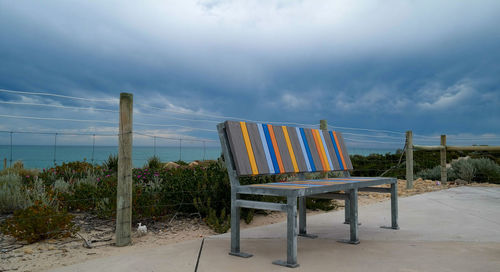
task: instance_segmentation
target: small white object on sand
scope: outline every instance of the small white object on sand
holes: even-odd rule
[[[147,234],[147,229],[146,225],[142,225],[141,223],[138,223],[138,227],[137,230],[139,235],[142,236]]]

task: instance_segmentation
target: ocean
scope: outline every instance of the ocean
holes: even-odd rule
[[[59,165],[65,162],[85,160],[90,163],[101,164],[112,154],[117,154],[118,150],[118,146],[75,146],[33,145],[0,145],[0,157],[3,166],[3,161],[6,160],[8,166],[16,161],[21,160],[24,164],[24,168],[38,168],[40,169],[52,167],[55,163]],[[188,162],[199,160],[208,160],[220,158],[221,151],[220,147],[201,147],[185,146],[181,147],[177,146],[162,146],[158,147],[148,146],[134,146],[132,155],[134,167],[142,167],[147,161],[151,157],[155,155],[163,162],[182,160]],[[355,154],[365,156],[374,153],[378,154],[395,153],[395,149],[364,148],[350,147],[349,152],[350,156]]]

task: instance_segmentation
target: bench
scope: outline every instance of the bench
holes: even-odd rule
[[[288,267],[297,267],[297,236],[312,238],[317,237],[306,232],[306,197],[315,198],[340,199],[345,201],[345,223],[350,224],[350,239],[345,241],[352,244],[358,244],[358,208],[357,199],[358,191],[366,191],[391,194],[391,226],[385,228],[398,229],[397,180],[393,178],[377,177],[351,177],[349,171],[353,169],[341,132],[246,122],[227,121],[217,125],[223,154],[231,185],[231,249],[229,254],[241,257],[249,257],[253,255],[240,251],[240,208],[249,208],[287,212],[287,261],[276,260],[272,263]],[[240,185],[239,177],[261,175],[276,175],[278,174],[296,174],[298,179],[293,181],[246,185]],[[287,204],[245,200],[240,198],[241,194],[252,195],[266,195],[287,197]],[[306,179],[304,173],[326,172],[341,172],[344,176],[335,178]],[[297,231],[297,201],[299,205],[299,226]],[[383,184],[390,184],[390,188],[372,187]]]

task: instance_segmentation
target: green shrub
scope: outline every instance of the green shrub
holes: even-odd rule
[[[226,214],[226,210],[222,209],[219,215],[217,214],[216,210],[212,209],[209,209],[209,213],[206,219],[206,222],[208,226],[216,232],[219,233],[225,233],[230,227],[230,215]]]
[[[57,179],[52,186],[52,189],[55,194],[63,193],[69,193],[70,189],[71,189],[71,185],[67,182],[62,179]]]
[[[472,181],[475,175],[476,170],[474,166],[471,161],[472,159],[465,158],[461,158],[452,162],[451,165],[453,175],[457,177],[456,178],[464,180],[468,182]],[[449,180],[450,180],[454,179],[450,177]]]
[[[441,168],[439,165],[432,168],[422,170],[416,173],[416,177],[419,178],[421,178],[425,180],[441,180]]]
[[[483,182],[500,183],[500,166],[492,160],[487,158],[480,158],[476,159],[470,159],[472,164],[475,169],[475,175],[474,179],[478,182]]]
[[[163,185],[162,187],[163,180],[158,176],[153,176],[151,181],[146,183],[137,181],[133,183],[133,219],[138,220],[148,218],[155,219],[165,215],[175,207],[170,207],[163,203],[162,204]]]
[[[57,199],[55,199],[49,190],[45,187],[44,183],[41,179],[35,178],[37,179],[34,179],[33,183],[25,188],[26,192],[27,198],[30,202],[30,206],[36,204],[34,203],[38,203],[41,205],[50,206],[52,207],[57,205]]]
[[[117,179],[116,174],[109,174],[102,176],[98,176],[93,173],[88,173],[86,177],[76,180],[72,185],[69,191],[70,192],[57,194],[61,205],[65,207],[69,210],[77,210],[94,212],[101,216],[112,216],[116,208],[116,193]]]
[[[21,209],[25,208],[31,205],[31,201],[27,197],[26,193],[23,187],[23,183],[21,178],[18,174],[10,173],[5,175],[0,176],[0,213],[14,212],[14,210]]]
[[[47,169],[43,169],[42,173],[37,176],[42,179],[43,179],[46,185],[51,185],[58,179],[62,179],[69,183],[73,183],[75,180],[86,178],[90,174],[101,172],[101,168],[99,166],[95,166],[85,161],[82,162],[78,161],[69,162]]]
[[[24,240],[30,243],[50,238],[67,237],[76,233],[78,229],[72,221],[73,216],[64,211],[58,211],[56,208],[37,203],[36,204],[28,208],[15,211],[13,217],[9,218],[0,226],[0,230],[4,233],[12,236],[19,240]]]
[[[12,166],[12,167],[7,168],[0,171],[0,176],[2,176],[12,174],[19,176],[22,180],[24,184],[28,184],[33,181],[33,179],[37,177],[39,174],[39,170],[35,169],[25,169],[23,164],[22,161],[16,161]]]
[[[117,172],[118,168],[118,156],[115,154],[111,154],[105,162],[103,162],[103,168],[107,170],[109,170],[113,172]]]
[[[306,206],[308,209],[317,210],[329,211],[338,208],[338,205],[337,201],[333,200],[325,199],[318,199],[306,198]]]
[[[163,166],[162,162],[161,161],[158,156],[153,156],[147,160],[147,165],[146,163],[145,168],[148,168],[152,170],[157,170],[162,168]]]
[[[500,183],[500,165],[496,164],[493,160],[486,158],[463,158],[452,161],[451,168],[447,168],[447,175],[449,181],[460,179],[470,182],[472,181],[483,182]],[[440,170],[440,166],[436,166],[432,168],[419,171],[415,176],[425,179],[440,180],[441,176]]]

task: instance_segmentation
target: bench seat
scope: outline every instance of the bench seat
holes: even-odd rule
[[[329,192],[344,191],[357,188],[357,189],[385,184],[393,184],[398,181],[394,178],[372,177],[345,177],[341,178],[335,178],[307,180],[295,181],[277,182],[262,184],[257,184],[238,186],[236,191],[241,194],[256,194],[282,196],[292,196],[294,195],[298,197],[312,196],[318,194]]]
[[[280,211],[287,213],[287,256],[286,261],[276,261],[272,263],[289,267],[297,267],[297,236],[313,238],[317,237],[306,232],[306,198],[340,199],[345,201],[345,223],[350,224],[350,237],[347,242],[353,244],[358,244],[358,208],[357,201],[358,191],[366,191],[391,194],[391,229],[398,229],[397,182],[396,178],[376,177],[350,177],[350,171],[353,167],[341,132],[244,122],[227,121],[217,126],[225,163],[231,184],[231,249],[229,254],[241,257],[249,257],[253,255],[240,251],[240,208],[247,208]],[[263,175],[284,175],[295,176],[295,180],[260,184],[240,185],[240,177]],[[242,199],[241,195],[266,195],[286,197],[286,203],[277,203]],[[335,172],[343,173],[344,177],[313,179],[304,179],[305,173],[321,173]],[[372,187],[389,183],[390,188]],[[297,215],[299,215],[299,226],[297,230]]]

